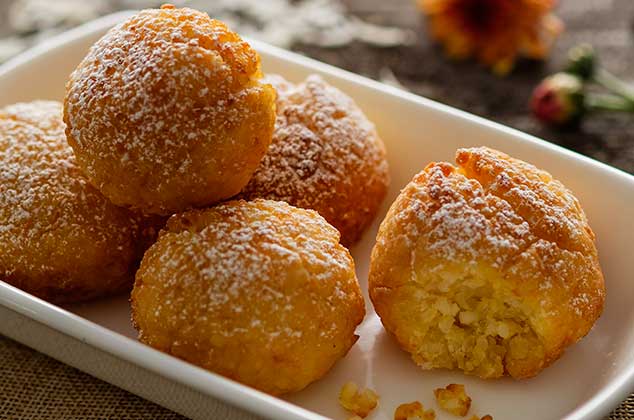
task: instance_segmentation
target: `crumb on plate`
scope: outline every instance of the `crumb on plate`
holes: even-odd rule
[[[360,390],[358,386],[353,382],[347,382],[342,388],[340,392],[339,401],[342,407],[362,418],[364,418],[378,405],[379,396],[372,390],[367,388]]]
[[[465,416],[469,410],[471,403],[471,398],[466,394],[464,385],[460,384],[450,384],[443,388],[434,389],[434,394],[437,402],[442,409],[455,415],[460,416]]]
[[[425,410],[423,405],[419,401],[415,401],[410,403],[406,403],[399,405],[395,411],[394,416],[394,420],[435,420],[436,416],[434,410]]]

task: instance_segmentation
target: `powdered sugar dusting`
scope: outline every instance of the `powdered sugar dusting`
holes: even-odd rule
[[[92,270],[96,277],[100,266],[104,269],[103,275],[108,276],[107,270],[124,270],[117,275],[123,276],[138,256],[143,219],[125,210],[115,207],[89,185],[77,166],[71,149],[66,143],[61,115],[61,103],[39,101],[13,105],[0,110],[0,221],[0,277],[15,284],[26,281],[31,288],[37,289],[39,281],[48,282],[48,287],[71,287],[74,281],[83,280],[88,284],[92,279],[74,279],[72,270]]]
[[[361,296],[356,282],[352,257],[338,242],[338,232],[314,212],[296,209],[284,203],[261,200],[252,202],[232,201],[207,210],[195,211],[172,217],[157,244],[148,253],[157,256],[156,260],[143,266],[139,277],[143,279],[143,287],[159,287],[165,292],[164,303],[158,302],[155,317],[169,317],[171,313],[186,323],[191,315],[188,311],[193,302],[181,301],[186,294],[179,290],[200,290],[196,310],[215,318],[223,312],[230,320],[215,333],[227,336],[246,333],[263,335],[268,340],[281,339],[299,339],[306,333],[331,339],[340,332],[338,316],[344,316],[350,308],[360,304]],[[315,317],[321,322],[298,320]]]
[[[68,129],[69,142],[75,150],[80,164],[93,184],[116,203],[144,208],[148,212],[169,213],[178,201],[201,200],[190,204],[204,205],[236,193],[257,165],[269,142],[273,115],[273,93],[259,84],[259,57],[248,45],[222,23],[192,9],[166,9],[142,11],[111,30],[97,42],[71,76],[68,85],[64,116]],[[123,202],[137,194],[144,197],[135,200],[150,201],[147,208],[136,202]],[[123,178],[115,175],[124,173],[129,175]],[[214,170],[223,175],[213,177]]]
[[[413,244],[419,240],[420,232],[426,232],[426,249],[442,261],[476,261],[484,257],[496,267],[502,267],[510,263],[512,256],[527,247],[533,239],[528,224],[516,214],[509,204],[485,192],[475,180],[468,180],[454,172],[454,168],[447,164],[438,164],[428,167],[425,174],[417,176],[417,183],[411,184],[405,190],[413,201],[421,200],[422,210],[412,206],[398,215],[399,219],[407,220],[413,218],[417,219],[416,223],[409,224],[408,240]],[[410,211],[416,213],[411,216]]]
[[[434,261],[436,266],[426,268],[433,272],[464,264],[475,266],[483,263],[498,270],[510,283],[512,287],[542,296],[538,301],[544,314],[555,317],[568,312],[594,320],[603,303],[604,289],[593,234],[577,200],[563,185],[535,167],[488,148],[460,149],[456,157],[459,167],[444,163],[431,164],[404,189],[392,210],[395,223],[404,228],[403,236],[397,239],[413,250],[410,263],[413,277],[417,275],[419,261]]]
[[[299,207],[315,209],[332,224],[343,232],[344,242],[352,242],[372,218],[386,191],[389,179],[384,147],[373,126],[349,97],[329,85],[316,75],[311,75],[302,84],[294,85],[277,76],[268,76],[265,80],[275,86],[278,92],[277,119],[272,144],[252,178],[242,193],[244,197],[253,198],[259,197],[285,201]]]

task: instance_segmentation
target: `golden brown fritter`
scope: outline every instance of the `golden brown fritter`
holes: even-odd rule
[[[284,201],[298,207],[316,210],[330,223],[341,232],[343,245],[349,246],[359,239],[363,231],[372,221],[386,193],[389,182],[388,165],[384,146],[375,129],[352,99],[328,84],[316,75],[311,75],[302,84],[294,85],[277,76],[267,76],[265,80],[275,86],[278,93],[277,106],[277,118],[271,146],[241,196],[248,199],[261,198]]]
[[[285,203],[263,200],[248,202],[242,200],[228,202],[206,210],[195,210],[173,216],[155,244],[146,253],[136,277],[132,298],[133,320],[141,341],[151,346],[202,367],[272,394],[281,394],[301,389],[324,375],[336,361],[344,356],[357,339],[353,332],[364,316],[364,303],[350,254],[339,242],[339,233],[314,211],[295,208]]]
[[[534,376],[562,355],[564,349],[586,335],[602,311],[605,296],[604,283],[592,232],[579,203],[569,190],[547,173],[531,165],[494,150],[483,147],[459,150],[456,157],[457,167],[447,163],[431,163],[406,186],[382,223],[372,255],[369,283],[370,295],[385,327],[422,368],[456,368],[484,378],[493,378],[508,374],[516,379]]]
[[[92,184],[116,204],[138,209],[146,213],[168,215],[188,208],[205,206],[235,195],[246,185],[270,144],[275,117],[275,92],[272,86],[260,83],[260,58],[250,46],[222,23],[201,12],[164,6],[160,9],[144,10],[112,29],[94,45],[70,77],[65,100],[64,118],[69,144],[73,147],[79,164]]]
[[[81,301],[131,289],[135,272],[144,250],[154,238],[160,219],[154,218],[148,219],[112,204],[88,183],[77,166],[71,149],[66,142],[61,103],[39,101],[12,105],[0,110],[0,279],[46,300],[57,302]]]

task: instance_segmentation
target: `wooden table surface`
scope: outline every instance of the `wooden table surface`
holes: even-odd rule
[[[496,77],[485,69],[471,62],[448,62],[439,48],[431,43],[425,33],[425,23],[416,12],[412,0],[348,0],[349,8],[363,18],[371,21],[413,28],[420,41],[414,46],[384,49],[355,44],[340,50],[321,50],[316,48],[300,47],[307,54],[340,67],[377,78],[381,67],[389,67],[401,83],[413,92],[530,133],[634,174],[634,115],[597,115],[587,119],[579,130],[565,132],[544,128],[529,115],[527,105],[532,89],[544,77],[561,69],[566,58],[566,50],[582,41],[592,43],[598,51],[602,64],[613,73],[634,84],[634,0],[561,0],[557,13],[564,21],[567,29],[558,40],[549,60],[545,62],[521,61],[513,73],[503,78]]]

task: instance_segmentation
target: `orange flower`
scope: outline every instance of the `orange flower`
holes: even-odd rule
[[[429,26],[432,36],[443,44],[448,55],[453,58],[465,58],[474,57],[493,69],[497,74],[506,74],[511,70],[518,55],[524,55],[531,58],[540,59],[545,58],[554,40],[563,28],[563,23],[550,12],[556,4],[556,0],[417,0],[420,7],[430,20]]]

